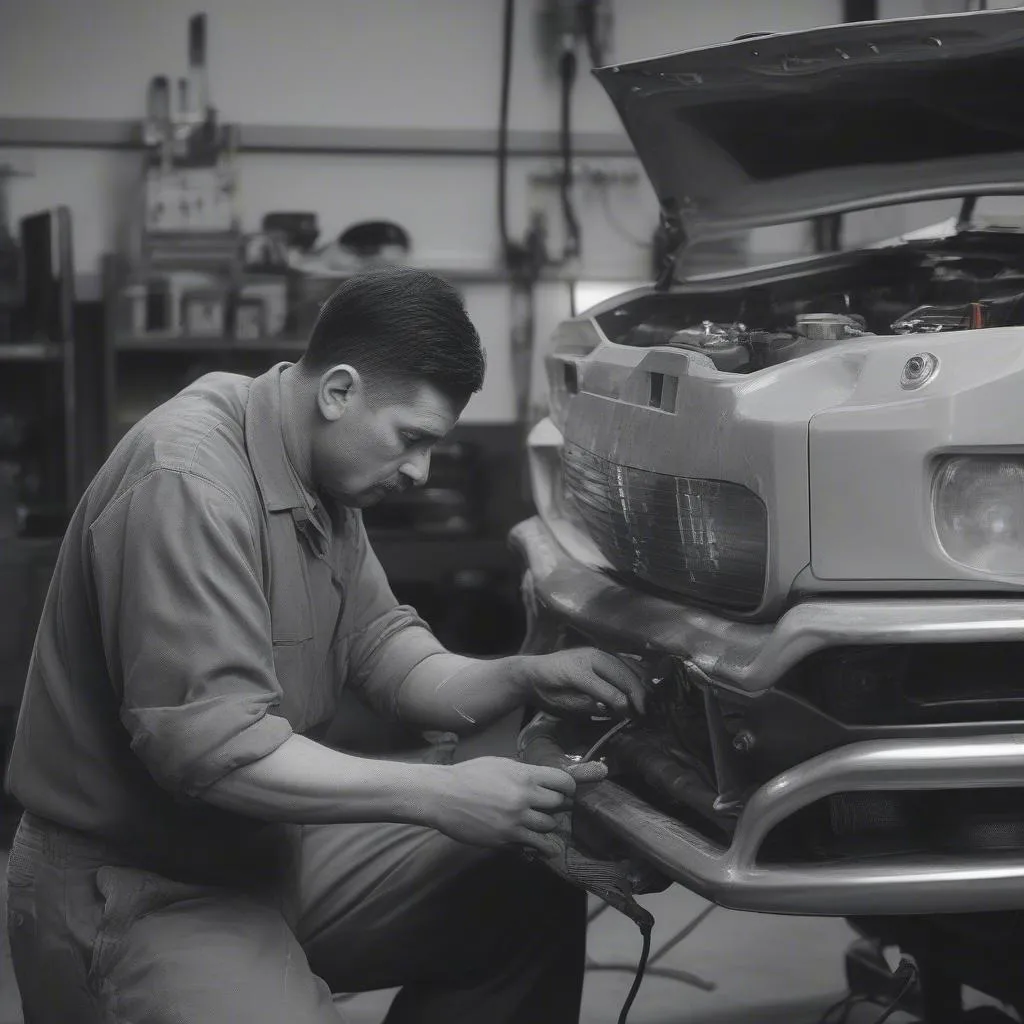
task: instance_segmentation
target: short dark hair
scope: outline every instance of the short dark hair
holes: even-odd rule
[[[432,273],[405,267],[387,267],[352,276],[341,284],[322,306],[301,362],[306,371],[320,372],[337,363],[349,363],[371,382],[403,384],[426,380],[462,406],[483,384],[485,361],[478,333],[468,317],[460,294],[447,282]]]

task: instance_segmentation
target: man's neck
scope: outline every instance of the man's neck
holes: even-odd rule
[[[281,377],[281,419],[285,452],[302,486],[312,495],[316,494],[313,482],[311,450],[307,425],[310,419],[314,398],[297,369],[294,365],[283,369]]]

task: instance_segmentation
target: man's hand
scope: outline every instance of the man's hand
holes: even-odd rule
[[[557,856],[561,850],[561,843],[552,834],[558,825],[555,815],[567,809],[575,792],[576,782],[568,772],[555,768],[530,765],[499,757],[482,757],[444,769],[448,774],[446,791],[437,809],[435,827],[452,838],[468,844],[491,847],[510,845],[535,849],[546,857]],[[601,774],[599,765],[591,773]],[[597,781],[589,776],[580,781]]]
[[[623,660],[593,648],[577,648],[529,658],[527,701],[556,714],[596,715],[609,714],[624,717],[632,713],[643,713],[646,695],[639,671]]]

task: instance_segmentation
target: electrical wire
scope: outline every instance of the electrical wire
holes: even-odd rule
[[[855,994],[851,992],[826,1009],[818,1020],[816,1024],[847,1024],[850,1013],[855,1006],[867,1003],[881,1003],[877,997],[869,994]],[[905,977],[904,983],[895,996],[882,1007],[881,1014],[872,1024],[884,1024],[897,1010],[917,980],[918,974],[916,966],[908,960],[904,960],[893,977]],[[842,1011],[840,1017],[834,1017],[838,1011]]]
[[[851,1012],[856,1006],[868,1003],[877,1003],[876,999],[870,995],[849,993],[825,1010],[822,1016],[818,1019],[817,1024],[847,1024]],[[841,1015],[837,1017],[833,1015],[841,1010]]]
[[[658,962],[672,949],[696,930],[717,907],[715,903],[710,903],[652,954],[650,933],[648,929],[640,928],[644,943],[640,959],[636,966],[626,962],[587,960],[585,970],[589,971],[634,973],[634,981],[619,1018],[619,1024],[626,1024],[626,1019],[644,978],[648,976],[654,976],[676,981],[707,992],[715,991],[715,984],[684,970],[660,966]],[[602,904],[588,914],[588,924],[606,910],[609,904]]]
[[[632,719],[626,718],[614,724],[594,742],[582,759],[580,763],[584,764],[593,760],[600,749],[613,737],[623,730],[632,723]]]
[[[596,67],[602,63],[603,55],[600,50],[598,21],[599,17],[599,0],[581,0],[578,4],[578,15],[583,36],[586,42],[591,66]]]
[[[638,993],[644,977],[651,948],[651,931],[645,927],[641,930],[643,946],[633,982],[618,1017],[618,1024],[627,1024],[628,1016]]]
[[[574,47],[566,45],[563,49],[559,62],[559,72],[561,83],[560,144],[562,160],[562,170],[560,182],[560,193],[566,236],[563,252],[563,262],[579,256],[581,244],[580,226],[572,200],[572,192],[574,173],[574,158],[572,140],[571,115],[572,97],[577,71],[577,59]]]
[[[508,227],[507,202],[508,130],[512,67],[515,5],[515,0],[505,0],[503,22],[501,80],[499,122],[497,152],[497,191],[498,223],[503,257],[507,262],[511,249],[511,245]]]
[[[907,965],[907,976],[903,986],[887,1006],[881,1015],[875,1020],[874,1024],[884,1024],[898,1008],[917,980],[918,976],[917,967],[909,961],[905,960],[896,973],[903,969],[903,964]]]

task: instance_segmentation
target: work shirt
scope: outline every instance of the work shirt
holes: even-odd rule
[[[340,688],[347,685],[384,713],[394,713],[400,684],[418,663],[443,649],[412,609],[397,605],[356,510],[324,506],[303,487],[286,453],[281,422],[281,364],[256,379],[221,373],[207,375],[144,418],[118,444],[81,499],[66,533],[39,626],[9,769],[9,791],[35,815],[110,843],[142,866],[174,876],[218,881],[276,870],[285,847],[282,828],[223,811],[203,801],[203,792],[230,772],[270,754],[294,733],[314,734],[333,717]]]

